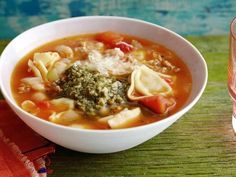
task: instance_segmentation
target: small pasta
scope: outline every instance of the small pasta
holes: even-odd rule
[[[74,57],[74,53],[72,49],[68,46],[64,45],[60,45],[56,47],[56,51],[64,58],[70,58],[70,59]]]
[[[36,114],[39,112],[39,109],[33,101],[29,100],[26,100],[22,102],[21,105],[22,109],[30,113],[35,115]]]

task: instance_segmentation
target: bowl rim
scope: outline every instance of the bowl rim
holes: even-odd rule
[[[191,47],[198,56],[204,67],[203,69],[205,73],[203,84],[195,97],[187,104],[179,110],[173,114],[161,120],[147,124],[134,127],[133,127],[118,129],[99,130],[95,129],[81,129],[79,128],[66,126],[58,124],[42,119],[27,112],[22,109],[14,100],[14,99],[9,96],[3,85],[4,85],[1,78],[0,81],[0,88],[3,95],[7,102],[19,112],[21,112],[34,119],[39,122],[47,124],[47,126],[52,126],[55,128],[59,128],[59,129],[75,131],[87,133],[94,133],[105,134],[110,133],[108,134],[119,132],[126,132],[135,131],[140,129],[150,128],[155,127],[157,123],[158,124],[167,122],[171,119],[175,119],[177,115],[179,117],[180,117],[188,111],[198,102],[206,87],[208,78],[208,68],[205,60],[201,54],[195,46],[187,40],[180,35],[175,32],[164,27],[153,23],[138,19],[134,18],[115,16],[85,16],[81,17],[74,17],[62,19],[46,23],[32,27],[20,34],[15,37],[5,48],[2,53],[1,58],[12,44],[15,41],[23,35],[35,29],[45,26],[49,26],[54,24],[61,23],[69,21],[79,20],[94,19],[94,18],[101,19],[113,20],[114,19],[120,20],[131,21],[144,24],[144,25],[148,25],[161,29],[170,33],[179,38],[184,42]],[[4,67],[2,66],[3,61],[0,58],[0,68]]]

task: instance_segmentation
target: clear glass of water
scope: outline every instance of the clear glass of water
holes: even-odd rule
[[[233,128],[236,133],[236,16],[231,23],[230,28],[230,51],[229,55],[228,72],[228,87],[229,93],[233,101],[233,107],[232,122]]]

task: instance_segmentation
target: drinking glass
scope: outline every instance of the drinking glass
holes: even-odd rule
[[[232,99],[233,103],[233,104],[232,123],[234,131],[236,132],[236,16],[231,23],[230,28],[230,50],[229,55],[228,72],[228,87],[229,93]]]

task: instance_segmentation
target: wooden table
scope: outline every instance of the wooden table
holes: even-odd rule
[[[117,15],[133,17],[153,22],[169,28],[183,35],[198,48],[203,55],[207,62],[209,71],[209,80],[205,91],[199,102],[186,114],[174,124],[159,135],[139,146],[119,153],[98,155],[81,153],[73,151],[57,146],[55,154],[51,156],[52,163],[51,168],[55,171],[50,177],[186,177],[210,177],[214,176],[223,177],[232,177],[236,176],[236,136],[232,130],[231,119],[232,110],[231,107],[231,101],[228,95],[226,82],[227,78],[228,38],[227,34],[229,22],[235,14],[236,4],[234,0],[222,1],[188,1],[177,1],[171,0],[167,2],[156,0],[147,1],[143,0],[119,1],[107,1],[103,0],[95,1],[88,1],[84,0],[78,1],[70,0],[68,6],[71,13],[69,16],[92,15]],[[14,15],[12,11],[5,11],[4,17],[9,15],[8,23],[3,23],[0,17],[0,23],[3,24],[2,29],[6,30],[0,34],[0,39],[10,38],[27,28],[34,25],[60,18],[68,17],[64,8],[67,1],[63,1],[64,5],[60,5],[63,13],[59,14],[59,7],[58,3],[54,3],[55,9],[52,3],[48,3],[48,8],[53,7],[55,13],[51,16],[47,10],[43,11],[39,8],[36,12],[37,7],[41,7],[39,2],[35,1],[36,5],[24,15],[16,17],[15,24],[13,15],[18,16],[19,10]],[[0,49],[2,50],[9,40],[0,40]],[[6,1],[6,7],[14,7],[13,1]],[[122,9],[117,11],[117,5]],[[25,15],[31,16],[25,19]],[[199,36],[191,37],[192,34]]]

